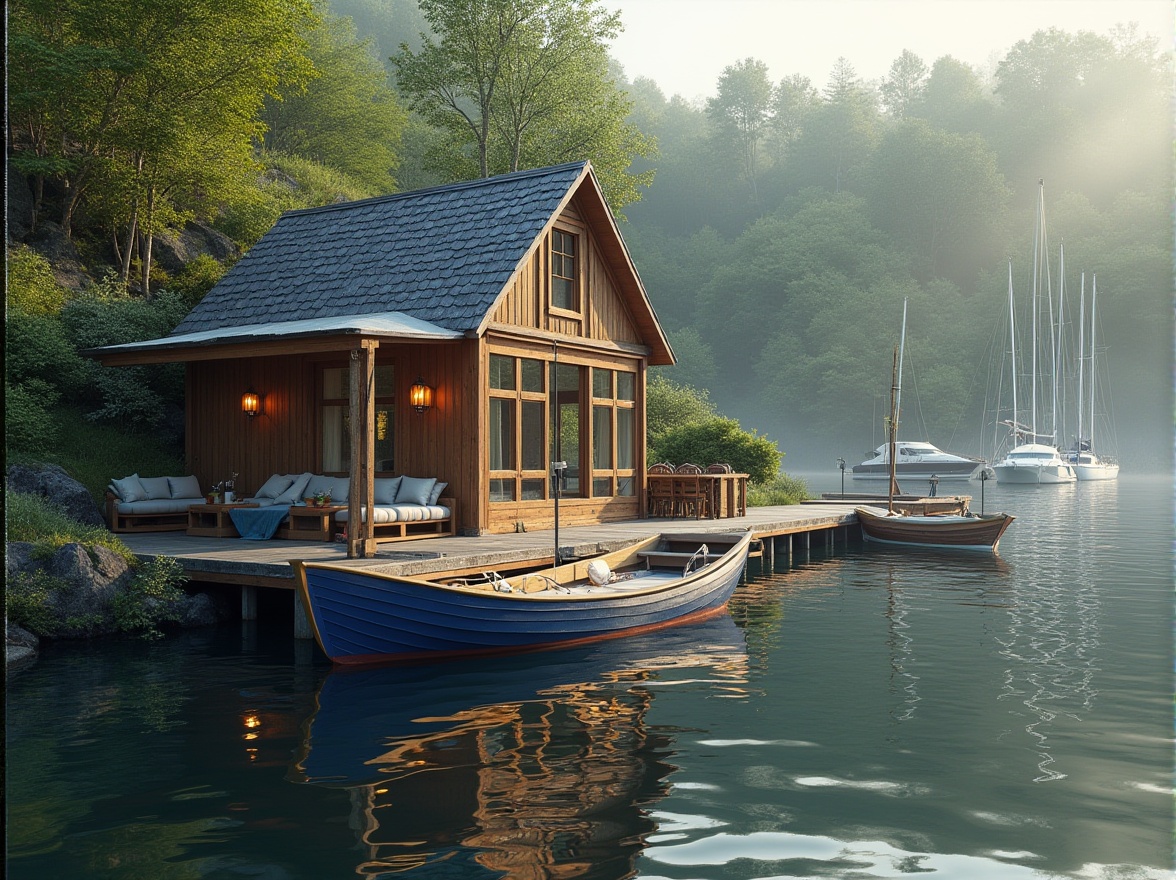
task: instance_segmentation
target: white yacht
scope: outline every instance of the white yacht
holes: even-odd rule
[[[998,483],[1037,484],[1047,484],[1070,483],[1076,480],[1075,467],[1055,447],[1039,443],[1025,443],[1013,448],[1004,459],[996,463],[993,468]]]
[[[928,480],[933,476],[942,481],[967,480],[983,464],[982,460],[945,452],[928,442],[896,441],[896,460],[895,469],[897,478],[901,480]],[[852,479],[885,481],[889,479],[889,443],[876,448],[874,456],[851,468]]]

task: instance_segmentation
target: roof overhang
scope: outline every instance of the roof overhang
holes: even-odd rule
[[[359,338],[403,342],[435,342],[460,340],[466,335],[461,331],[452,330],[418,319],[402,312],[388,312],[379,314],[309,319],[222,328],[92,349],[82,353],[109,366],[219,359],[336,350],[354,347]]]

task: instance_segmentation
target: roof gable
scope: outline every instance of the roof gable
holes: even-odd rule
[[[282,215],[272,229],[226,274],[174,330],[173,335],[266,323],[398,312],[457,332],[476,332],[524,258],[571,192],[588,172],[588,162],[579,162],[344,204],[290,212]]]

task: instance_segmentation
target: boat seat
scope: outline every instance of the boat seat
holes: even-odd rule
[[[654,550],[638,551],[638,556],[646,560],[649,566],[672,567],[680,567],[697,554],[693,552],[685,552]],[[728,548],[723,547],[717,550],[712,550],[708,557],[713,561],[721,557]]]

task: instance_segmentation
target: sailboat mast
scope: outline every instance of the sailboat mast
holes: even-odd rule
[[[892,514],[894,509],[893,504],[894,497],[898,490],[896,474],[896,449],[897,441],[899,381],[898,377],[899,361],[899,347],[895,345],[893,357],[891,397],[891,414],[889,427],[889,472],[888,513]]]
[[[1095,393],[1095,360],[1096,326],[1097,275],[1092,273],[1092,295],[1091,318],[1090,373],[1090,402],[1089,443],[1092,454],[1095,449],[1094,443]],[[1112,444],[1115,439],[1112,435]]]
[[[898,390],[897,398],[895,402],[895,412],[901,411],[901,399],[902,373],[904,360],[906,327],[907,321],[907,306],[908,300],[904,297],[902,325],[899,347],[897,380]]]
[[[1033,435],[1031,442],[1037,442],[1037,353],[1038,287],[1041,273],[1042,243],[1042,231],[1044,224],[1044,208],[1043,179],[1039,179],[1039,191],[1038,208],[1035,225],[1031,298],[1031,423]]]
[[[1083,428],[1083,420],[1085,405],[1084,380],[1085,348],[1084,332],[1085,326],[1085,274],[1084,271],[1081,275],[1080,300],[1079,330],[1078,353],[1078,406],[1076,452],[1080,455],[1082,450]]]
[[[1017,367],[1016,358],[1014,304],[1014,297],[1012,275],[1012,262],[1010,258],[1008,273],[1009,324],[1010,328],[1010,354],[1012,366],[1011,372],[1012,376],[1012,420],[1014,435],[1014,445],[1017,445],[1017,426],[1018,422],[1017,401]]]
[[[1061,373],[1061,347],[1064,307],[1063,309],[1065,284],[1064,259],[1064,243],[1059,248],[1059,298],[1056,325],[1051,316],[1051,335],[1052,375],[1051,398],[1052,433],[1053,446],[1057,446],[1060,441],[1058,430],[1059,421],[1058,414],[1059,405],[1058,392]],[[1064,410],[1062,422],[1064,425]]]

